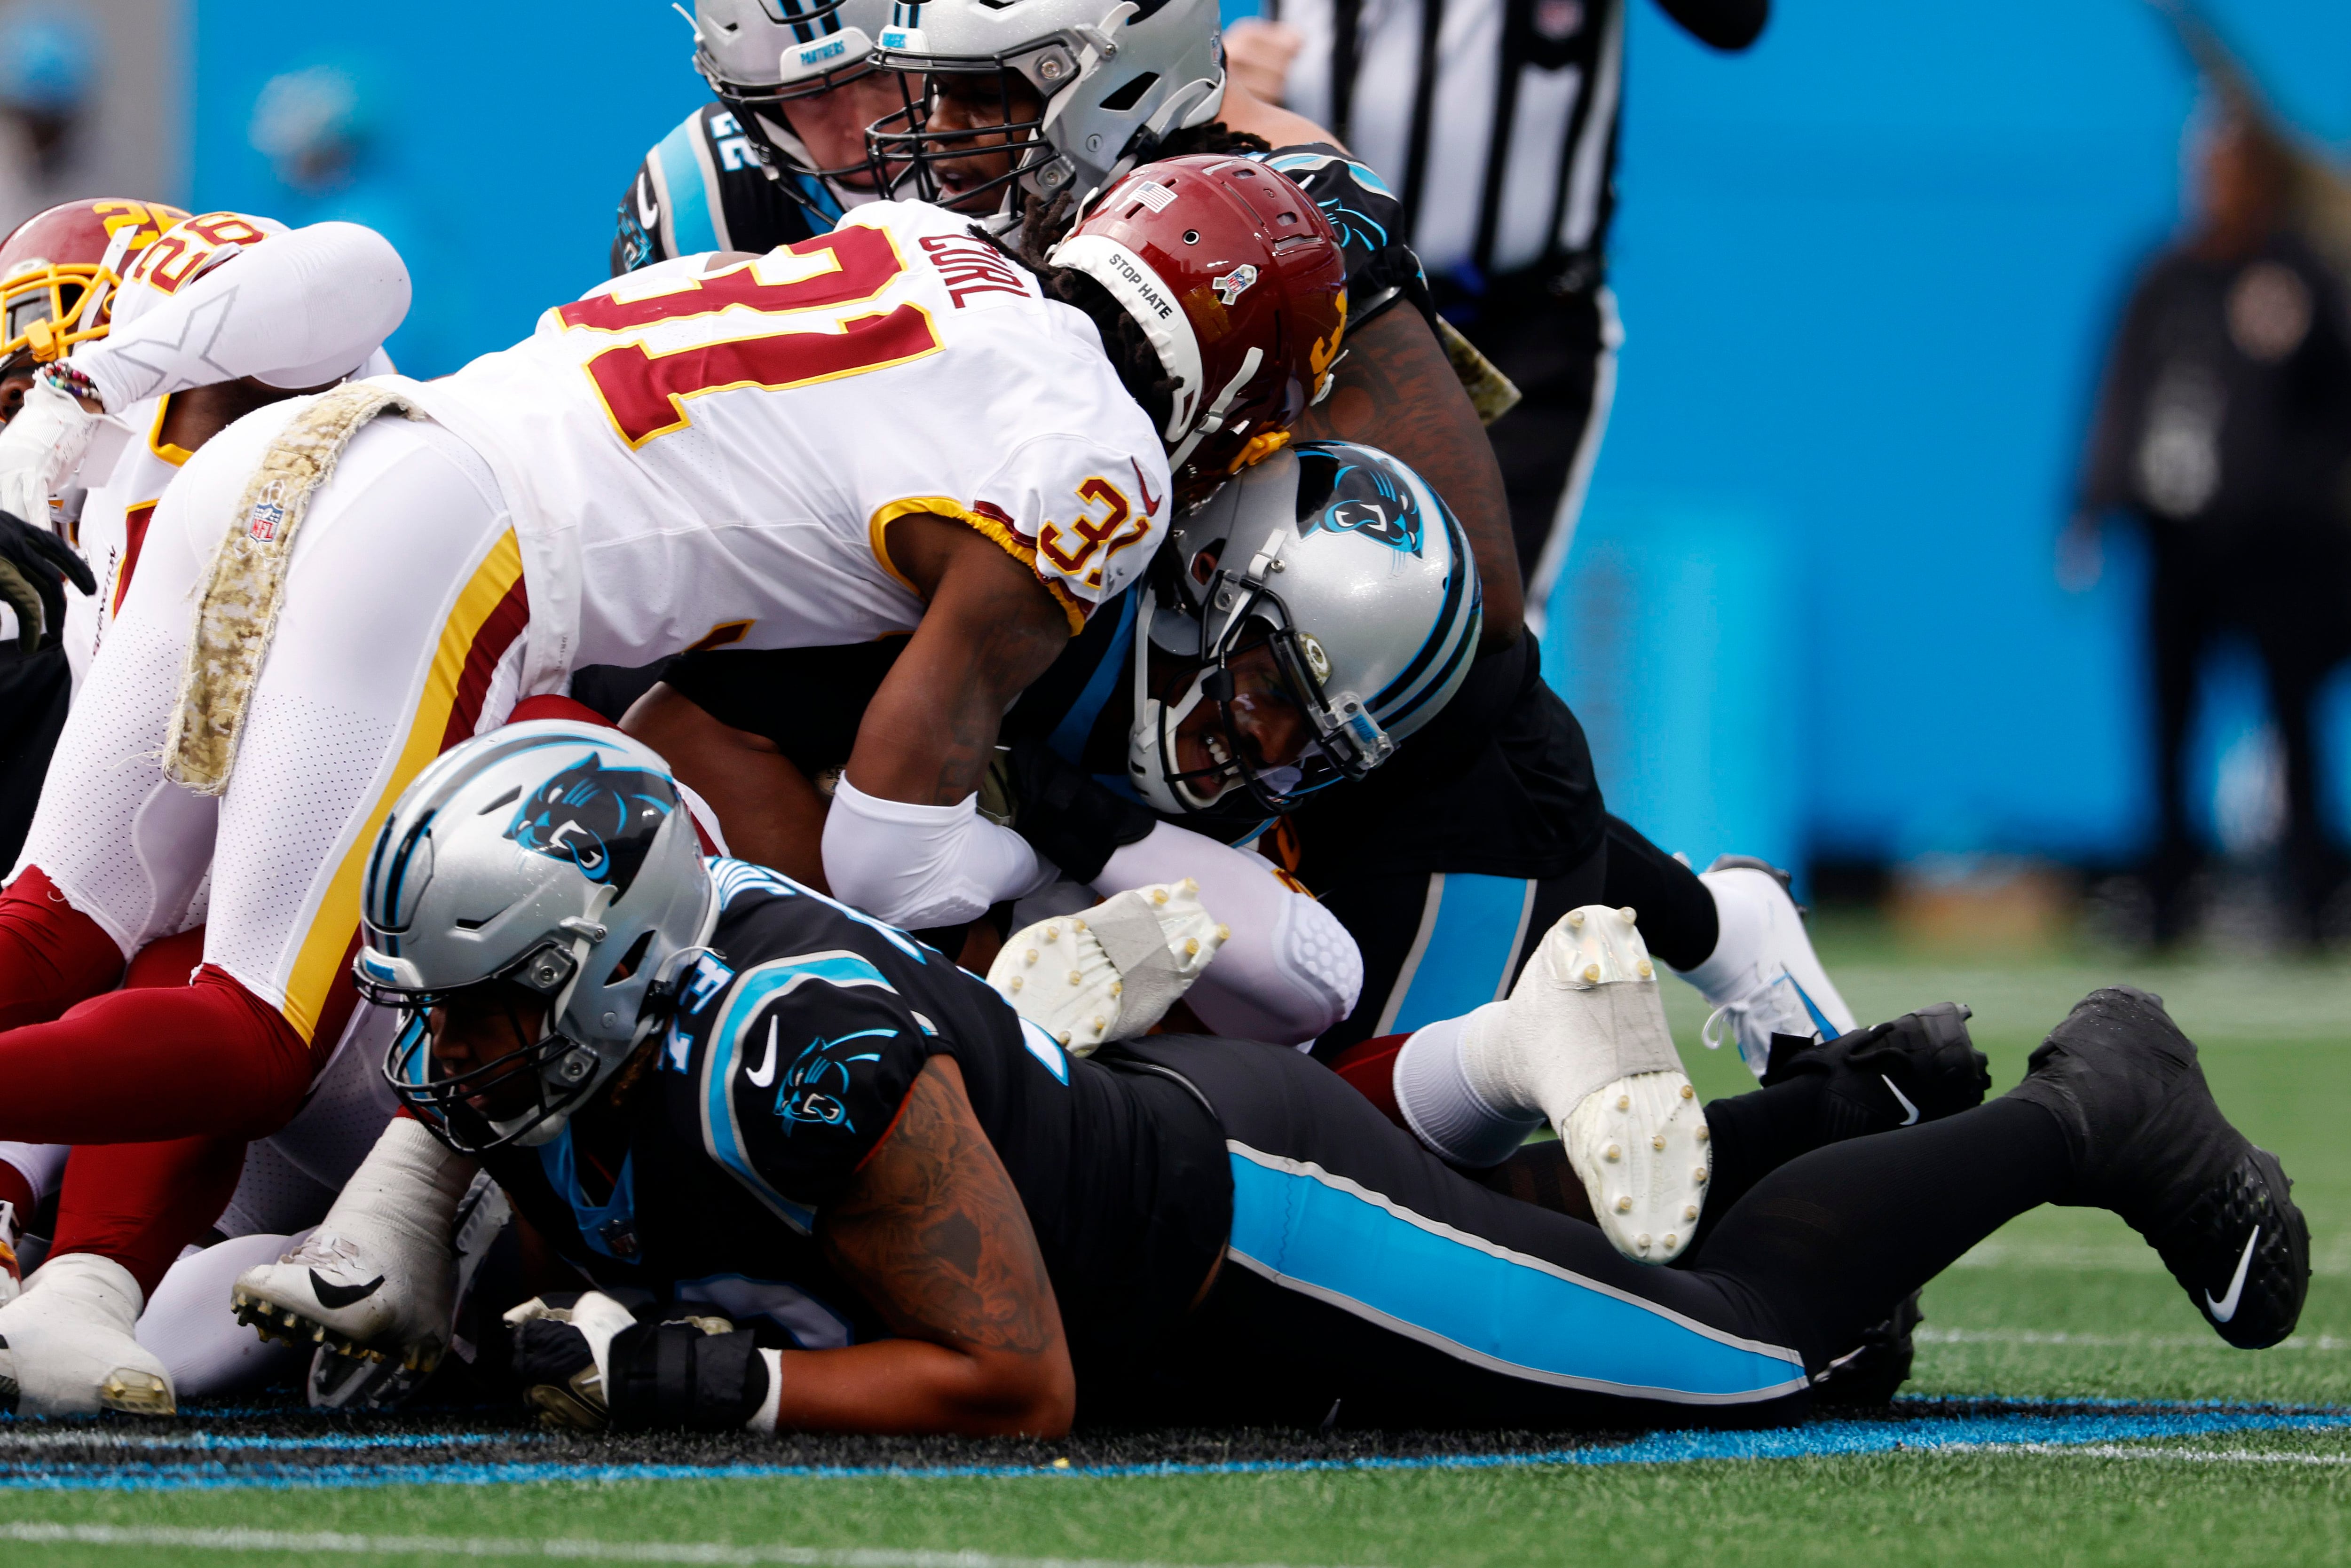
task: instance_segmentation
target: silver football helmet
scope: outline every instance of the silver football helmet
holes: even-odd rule
[[[874,62],[901,75],[905,108],[871,127],[867,139],[878,182],[913,188],[904,193],[967,208],[975,195],[1001,189],[1000,209],[1018,212],[1025,195],[1044,199],[1102,189],[1136,162],[1148,161],[1168,132],[1213,121],[1222,106],[1226,78],[1216,0],[900,0],[880,35]],[[935,125],[943,78],[993,76],[1001,120],[954,130]],[[942,166],[1009,151],[1009,168],[991,178],[960,179]],[[1017,115],[1012,104],[1023,83],[1043,104],[1034,115]]]
[[[870,72],[875,37],[891,13],[890,0],[695,0],[691,20],[696,38],[694,66],[735,116],[738,125],[771,166],[823,179],[862,172],[864,164],[831,169],[817,168],[789,125],[782,104],[824,92]]]
[[[1328,784],[1367,776],[1447,704],[1467,674],[1482,629],[1479,571],[1461,527],[1435,492],[1403,463],[1374,448],[1338,441],[1288,446],[1247,469],[1174,525],[1155,586],[1144,588],[1134,641],[1134,718],[1129,746],[1130,780],[1147,802],[1165,812],[1203,811],[1240,786],[1267,811],[1284,812]],[[1204,701],[1217,704],[1193,764],[1179,757],[1178,732]],[[1187,661],[1167,692],[1150,690],[1149,643]],[[1269,736],[1293,737],[1270,751]]]
[[[362,997],[404,1012],[384,1069],[393,1089],[435,1134],[462,1153],[545,1143],[637,1050],[663,1018],[662,999],[677,971],[714,928],[718,904],[692,822],[664,761],[620,731],[557,719],[516,724],[463,744],[434,761],[402,795],[377,838],[362,883],[361,947],[352,970]],[[434,1059],[427,1016],[460,992],[489,986],[517,988],[546,1005],[538,1039],[457,1073],[441,1074]]]

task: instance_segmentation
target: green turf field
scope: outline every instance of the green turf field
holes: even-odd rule
[[[1792,1458],[1103,1476],[1043,1465],[1013,1477],[790,1477],[231,1490],[0,1490],[0,1563],[216,1563],[232,1552],[324,1564],[542,1554],[588,1561],[841,1563],[846,1568],[978,1568],[1008,1559],[1181,1563],[1405,1564],[2065,1562],[2302,1563],[2351,1559],[2351,1409],[2335,1430],[2206,1432],[2149,1440],[1990,1445]],[[1928,1291],[1914,1391],[1927,1395],[2086,1400],[2206,1400],[2351,1407],[2351,1143],[2340,1127],[2351,1097],[2351,966],[2246,968],[2215,961],[2168,967],[2074,957],[2032,964],[1928,965],[1831,929],[1826,956],[1865,1019],[1946,998],[1970,1002],[2000,1090],[2013,1082],[2037,1037],[2092,983],[2125,977],[2160,991],[2200,1046],[2220,1102],[2252,1136],[2282,1154],[2312,1224],[2316,1277],[2301,1333],[2278,1350],[2247,1354],[2221,1346],[2137,1237],[2105,1214],[2047,1209],[2012,1225]],[[1735,1092],[1745,1082],[1737,1060],[1696,1049],[1699,1009],[1669,983],[1675,1027],[1704,1094]],[[34,1538],[60,1523],[99,1535],[78,1542]]]

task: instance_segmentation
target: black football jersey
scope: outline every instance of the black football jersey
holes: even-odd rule
[[[1051,1277],[1081,1376],[1111,1376],[1177,1323],[1223,1246],[1231,1197],[1220,1131],[1186,1088],[1136,1065],[1075,1061],[977,979],[914,938],[761,867],[713,858],[723,909],[708,948],[687,971],[654,1062],[616,1126],[583,1114],[544,1146],[496,1151],[487,1164],[515,1203],[559,1253],[603,1287],[643,1291],[657,1301],[703,1304],[771,1343],[815,1350],[862,1342],[887,1332],[872,1308],[827,1261],[814,1234],[820,1217],[889,1131],[916,1075],[934,1053],[955,1058],[977,1116],[1019,1192]]]
[[[715,100],[695,110],[646,154],[620,204],[609,268],[614,277],[675,256],[723,250],[767,252],[829,230],[842,210],[837,195],[825,182],[805,175],[769,170],[729,109]]]

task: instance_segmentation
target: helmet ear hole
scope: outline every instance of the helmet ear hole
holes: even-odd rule
[[[602,984],[609,988],[621,984],[632,977],[643,963],[653,936],[653,930],[649,928],[641,934],[617,962]]]
[[[1101,101],[1101,110],[1113,112],[1122,112],[1131,110],[1160,79],[1157,72],[1144,72],[1127,80]]]

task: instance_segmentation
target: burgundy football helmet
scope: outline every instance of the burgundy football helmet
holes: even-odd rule
[[[105,336],[110,322],[111,294],[130,257],[188,214],[162,204],[117,199],[77,201],[52,207],[25,221],[0,244],[0,372],[60,359],[78,343]]]
[[[1321,392],[1339,351],[1347,317],[1346,272],[1341,242],[1315,202],[1283,174],[1245,157],[1209,155],[1174,158],[1137,167],[1094,202],[1047,258],[1050,265],[1081,272],[1100,283],[1140,324],[1176,385],[1165,436],[1180,498],[1195,498],[1287,441],[1290,428]]]

